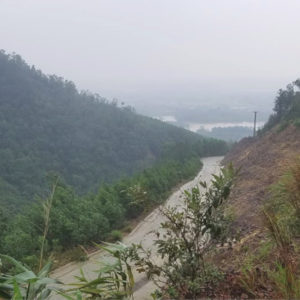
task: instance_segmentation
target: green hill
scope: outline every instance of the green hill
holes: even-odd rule
[[[0,238],[0,252],[11,255],[35,267],[43,236],[45,205],[51,213],[45,251],[47,255],[60,252],[78,245],[89,245],[94,241],[99,242],[111,237],[113,230],[123,228],[126,223],[163,202],[175,186],[196,175],[201,167],[200,157],[207,155],[221,155],[227,150],[226,142],[202,137],[183,129],[146,117],[136,114],[132,108],[108,102],[96,95],[77,91],[73,83],[56,76],[47,76],[33,67],[28,66],[18,55],[8,55],[1,51],[0,56]],[[50,198],[49,186],[54,183],[55,188]]]
[[[165,154],[166,149],[180,143],[190,145],[204,140],[187,131],[147,117],[136,114],[132,108],[123,105],[119,106],[100,97],[86,92],[78,92],[74,84],[54,75],[48,76],[25,63],[19,55],[9,55],[1,50],[0,58],[0,203],[19,203],[30,200],[37,194],[42,193],[47,186],[47,175],[54,173],[58,174],[80,194],[96,191],[101,183],[106,183],[115,181],[123,176],[131,175],[151,165]]]

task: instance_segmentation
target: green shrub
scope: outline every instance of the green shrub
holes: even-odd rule
[[[133,227],[129,224],[127,225],[123,228],[124,233],[125,232],[126,233],[130,233],[133,229]]]
[[[73,248],[74,249],[68,251],[68,254],[70,261],[84,261],[88,260],[87,254],[83,251],[84,250],[80,248],[82,247],[77,247]]]
[[[109,236],[109,240],[112,242],[121,241],[122,239],[122,232],[118,230],[115,230],[111,231],[111,232]]]
[[[294,120],[293,124],[297,127],[300,128],[300,118],[296,118],[298,119]]]
[[[137,270],[146,274],[157,286],[162,294],[162,298],[180,299],[184,298],[189,299],[198,299],[205,288],[214,286],[218,280],[222,279],[222,273],[212,265],[208,263],[207,258],[209,251],[226,238],[223,233],[227,232],[228,221],[225,216],[224,203],[229,196],[235,175],[235,171],[231,166],[228,168],[222,168],[220,176],[214,175],[210,188],[206,182],[200,183],[204,190],[203,192],[198,186],[193,188],[191,192],[185,191],[184,203],[180,208],[176,207],[165,207],[160,210],[165,220],[161,225],[160,229],[156,233],[157,238],[154,242],[156,250],[153,254],[151,250],[144,249],[142,245],[132,245],[132,259],[136,262]],[[167,290],[162,287],[162,278]]]
[[[279,125],[277,129],[278,134],[279,133],[283,131],[287,128],[290,123],[290,121],[285,120],[283,121],[279,124]]]

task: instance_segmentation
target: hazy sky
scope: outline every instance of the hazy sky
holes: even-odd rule
[[[80,89],[89,89],[109,98],[115,97],[130,103],[139,102],[161,101],[165,103],[196,103],[214,101],[227,104],[231,101],[263,104],[261,100],[269,102],[279,88],[300,76],[300,0],[294,0],[110,0],[0,0],[0,47],[9,52],[13,51],[22,55],[25,60],[41,69],[47,74],[54,73],[74,81]]]

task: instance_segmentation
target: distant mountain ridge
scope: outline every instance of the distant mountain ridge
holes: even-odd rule
[[[249,128],[250,127],[236,126],[234,126],[230,127],[215,127],[210,131],[201,128],[196,132],[204,136],[216,138],[224,140],[229,142],[233,142],[241,140],[242,138],[251,136],[253,133],[253,129]]]

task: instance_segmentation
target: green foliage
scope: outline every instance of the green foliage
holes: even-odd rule
[[[44,229],[41,244],[40,256],[39,265],[39,270],[41,270],[43,263],[45,249],[45,245],[48,232],[49,231],[50,217],[52,207],[56,189],[58,182],[58,180],[60,179],[56,178],[54,183],[52,189],[50,196],[43,204],[44,213],[43,218],[44,216]]]
[[[270,257],[272,255],[272,251],[274,247],[274,243],[271,241],[266,241],[262,240],[259,247],[253,251],[249,252],[246,257],[241,268],[241,274],[239,277],[239,279],[241,286],[246,293],[252,297],[256,298],[256,290],[259,286],[259,288],[266,287],[266,283],[268,282],[268,276],[267,271],[268,273],[269,267],[265,263]]]
[[[13,258],[9,256],[0,254],[0,258],[7,261],[10,264],[15,267],[15,274],[0,274],[0,297],[3,297],[4,299],[27,300],[43,300],[49,297],[52,291],[51,285],[58,284],[60,283],[58,281],[50,278],[49,275],[51,268],[51,262],[48,263],[36,274],[31,270],[26,267],[21,263]]]
[[[293,122],[293,123],[296,127],[300,128],[300,118],[296,118]]]
[[[299,299],[300,297],[300,280],[299,276],[298,279],[295,272],[294,274],[294,270],[289,267],[291,266],[287,266],[279,262],[277,262],[275,271],[269,273],[270,278],[273,280],[277,288],[285,300],[286,299]]]
[[[125,220],[136,217],[142,213],[151,209],[164,201],[173,187],[185,180],[196,175],[202,164],[197,156],[185,151],[182,156],[182,161],[169,158],[162,158],[152,167],[130,178],[126,178],[112,185],[102,185],[97,194],[89,194],[85,196],[78,196],[71,188],[60,181],[55,186],[55,191],[48,200],[48,205],[41,199],[24,209],[23,213],[13,218],[7,223],[3,224],[4,232],[0,232],[2,236],[1,251],[33,266],[38,262],[32,258],[39,253],[43,242],[46,255],[75,247],[80,244],[84,245],[94,242],[99,242],[110,238],[110,234],[113,230],[117,230],[124,225]],[[47,236],[45,240],[45,212],[49,211],[44,208],[51,207],[51,214],[47,219]],[[6,214],[3,210],[3,220],[7,220]],[[117,238],[115,233],[112,238]],[[49,200],[52,201],[49,207]]]
[[[36,194],[42,195],[47,189],[47,174],[54,172],[64,179],[67,185],[72,186],[76,192],[82,195],[88,192],[96,192],[101,183],[112,183],[124,176],[130,176],[152,165],[165,153],[166,144],[172,147],[181,143],[186,150],[198,141],[204,144],[206,140],[186,130],[146,117],[136,114],[130,107],[118,106],[115,102],[111,103],[101,97],[85,92],[78,92],[74,84],[55,75],[47,76],[40,71],[27,65],[19,55],[9,55],[0,50],[0,130],[1,134],[0,155],[0,204],[17,208],[21,208],[22,204],[30,202]],[[219,141],[214,150],[221,155],[223,144]]]
[[[185,297],[191,299],[196,299],[207,286],[207,284],[212,284],[220,278],[221,274],[217,271],[215,267],[208,264],[205,258],[209,250],[217,243],[223,240],[224,236],[222,233],[226,228],[228,224],[224,222],[225,218],[224,213],[224,202],[229,196],[235,173],[231,165],[227,168],[223,168],[220,175],[214,175],[210,188],[205,181],[200,183],[204,190],[202,193],[199,187],[194,187],[191,192],[186,191],[183,206],[163,208],[161,211],[166,220],[161,224],[161,228],[157,233],[157,240],[154,242],[157,249],[153,255],[152,251],[143,249],[142,245],[132,245],[132,256],[136,263],[139,272],[146,272],[147,276],[152,279],[159,288],[161,293],[168,297],[177,298]]]
[[[300,232],[300,157],[294,160],[288,171],[282,176],[278,182],[271,187],[271,193],[272,197],[270,198],[269,202],[266,203],[265,210],[267,213],[273,215],[276,220],[276,224],[281,227],[285,231],[292,236],[297,236]]]
[[[0,255],[1,258],[7,261],[16,268],[14,274],[4,274],[0,273],[0,295],[1,299],[29,300],[40,300],[49,299],[50,295],[54,299],[57,294],[67,299],[131,299],[133,294],[134,284],[134,279],[132,269],[129,263],[130,253],[131,250],[125,245],[120,243],[116,244],[108,244],[107,242],[105,246],[98,246],[109,254],[109,259],[105,262],[103,262],[100,268],[97,272],[97,278],[90,281],[85,275],[81,269],[80,276],[76,276],[77,282],[63,286],[62,283],[49,277],[51,266],[50,262],[43,266],[38,275],[13,258],[5,255]],[[68,288],[73,285],[73,288]]]
[[[163,202],[176,185],[196,175],[201,167],[200,157],[211,155],[223,155],[227,149],[226,143],[217,140],[204,138],[187,131],[150,118],[137,115],[131,108],[110,103],[96,95],[77,91],[73,83],[56,76],[46,76],[34,68],[29,66],[17,55],[8,55],[0,50],[0,130],[1,134],[0,157],[0,251],[35,267],[38,263],[36,256],[40,254],[40,265],[43,261],[45,256],[77,246],[105,240],[113,230],[118,230],[124,225],[125,221],[138,216]],[[55,193],[44,202],[45,196],[49,192],[47,188],[59,176],[60,180],[55,185]]]
[[[264,208],[265,223],[271,238],[276,247],[277,257],[272,267],[269,267],[267,271],[269,279],[273,282],[282,297],[288,299],[298,299],[300,295],[300,291],[299,287],[300,279],[298,271],[299,264],[298,255],[296,252],[297,246],[297,241],[300,230],[300,186],[299,182],[300,176],[300,160],[298,157],[294,162],[287,173],[271,188],[271,198],[266,204]]]
[[[118,230],[114,230],[110,233],[109,238],[112,242],[121,241],[123,236],[122,237],[122,232]]]
[[[280,131],[286,128],[290,123],[294,123],[297,126],[300,115],[300,94],[299,90],[300,86],[300,82],[299,79],[291,84],[287,85],[286,90],[280,89],[278,92],[278,94],[275,100],[274,113],[270,117],[268,121],[265,125],[261,132],[265,132],[277,125],[280,124],[278,130]]]
[[[265,224],[269,234],[269,240],[263,242],[261,246],[244,261],[240,278],[241,285],[246,292],[253,297],[256,297],[256,291],[260,290],[268,285],[273,285],[278,295],[285,299],[299,299],[300,295],[300,291],[299,286],[300,282],[299,271],[299,254],[297,248],[299,244],[298,240],[300,229],[300,160],[298,157],[293,163],[288,171],[281,177],[279,181],[270,188],[270,198],[265,205],[263,211]]]
[[[133,294],[134,284],[135,284],[131,265],[129,264],[130,256],[130,248],[121,243],[115,244],[110,244],[106,243],[106,246],[98,246],[103,250],[107,252],[112,260],[112,262],[109,258],[107,262],[103,262],[100,268],[97,272],[97,278],[91,281],[87,278],[81,269],[80,276],[76,276],[77,282],[70,284],[70,285],[75,287],[64,292],[59,292],[64,298],[72,300],[79,299],[131,299]]]

